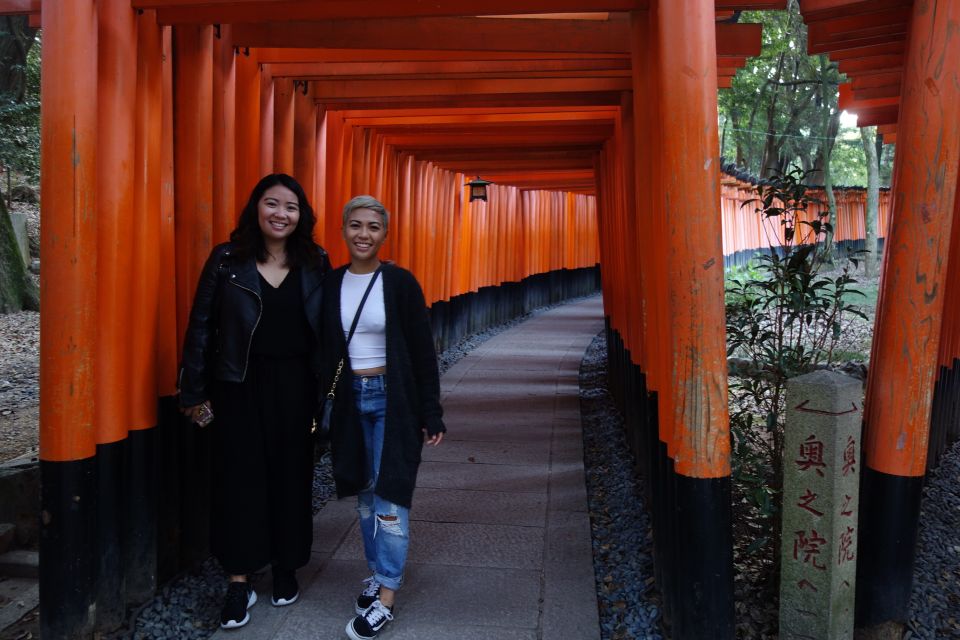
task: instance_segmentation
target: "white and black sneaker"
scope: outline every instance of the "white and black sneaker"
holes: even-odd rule
[[[251,618],[247,610],[257,602],[257,595],[253,588],[246,582],[229,582],[225,602],[221,611],[220,627],[224,629],[232,629],[241,627],[247,624]]]
[[[298,600],[299,594],[299,589],[294,570],[286,569],[281,569],[273,567],[273,586],[272,605],[276,607],[286,606],[294,603]]]
[[[379,600],[375,600],[366,610],[348,623],[345,630],[349,638],[353,640],[371,640],[377,637],[381,630],[393,619],[392,608],[384,605]]]
[[[355,614],[362,615],[365,610],[375,601],[379,599],[381,586],[374,576],[370,576],[363,581],[366,585],[361,594],[357,597],[355,607]]]

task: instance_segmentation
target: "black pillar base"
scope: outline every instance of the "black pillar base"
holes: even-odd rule
[[[125,573],[123,559],[123,535],[127,484],[124,475],[124,464],[126,455],[127,443],[125,439],[118,442],[97,445],[96,451],[97,517],[96,523],[97,541],[96,549],[87,550],[97,561],[96,589],[96,627],[98,631],[109,632],[118,629],[125,620],[126,601],[125,588]]]
[[[64,462],[41,461],[40,588],[40,618],[41,636],[46,640],[76,640],[92,637],[95,622],[96,548],[97,489],[95,457],[81,460]]]
[[[872,627],[888,621],[905,622],[909,619],[909,609],[923,478],[891,475],[876,471],[864,464],[861,479],[856,594],[856,624],[857,628]]]
[[[704,479],[675,475],[676,524],[675,571],[676,612],[673,637],[678,640],[721,640],[734,638],[733,551],[731,509],[731,481],[729,477]]]

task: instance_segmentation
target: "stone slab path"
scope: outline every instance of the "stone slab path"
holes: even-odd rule
[[[411,517],[411,546],[404,588],[398,593],[396,619],[380,637],[391,640],[423,640],[429,638],[502,640],[586,640],[600,637],[583,464],[577,373],[586,348],[603,327],[601,298],[597,296],[549,310],[485,342],[447,371],[441,380],[447,435],[440,447],[425,447]],[[251,622],[244,628],[214,635],[219,640],[319,640],[345,638],[344,627],[353,614],[353,602],[368,574],[356,522],[355,499],[329,502],[316,516],[312,563],[298,572],[302,599],[288,608],[271,607],[269,574],[257,584],[259,602],[250,610]]]

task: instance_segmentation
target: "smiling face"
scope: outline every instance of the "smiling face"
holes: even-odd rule
[[[361,266],[376,263],[378,253],[386,238],[387,234],[382,215],[372,210],[365,208],[359,208],[350,212],[343,228],[343,236],[351,257],[351,261],[354,266]]]
[[[266,190],[258,203],[258,222],[265,241],[268,245],[272,242],[284,242],[295,230],[300,218],[299,202],[295,193],[285,186],[275,185]]]

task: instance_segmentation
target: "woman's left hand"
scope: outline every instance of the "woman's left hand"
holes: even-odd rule
[[[423,429],[424,437],[424,442],[429,445],[436,446],[442,442],[443,438],[443,432],[438,433],[432,436],[429,435],[426,429]]]

